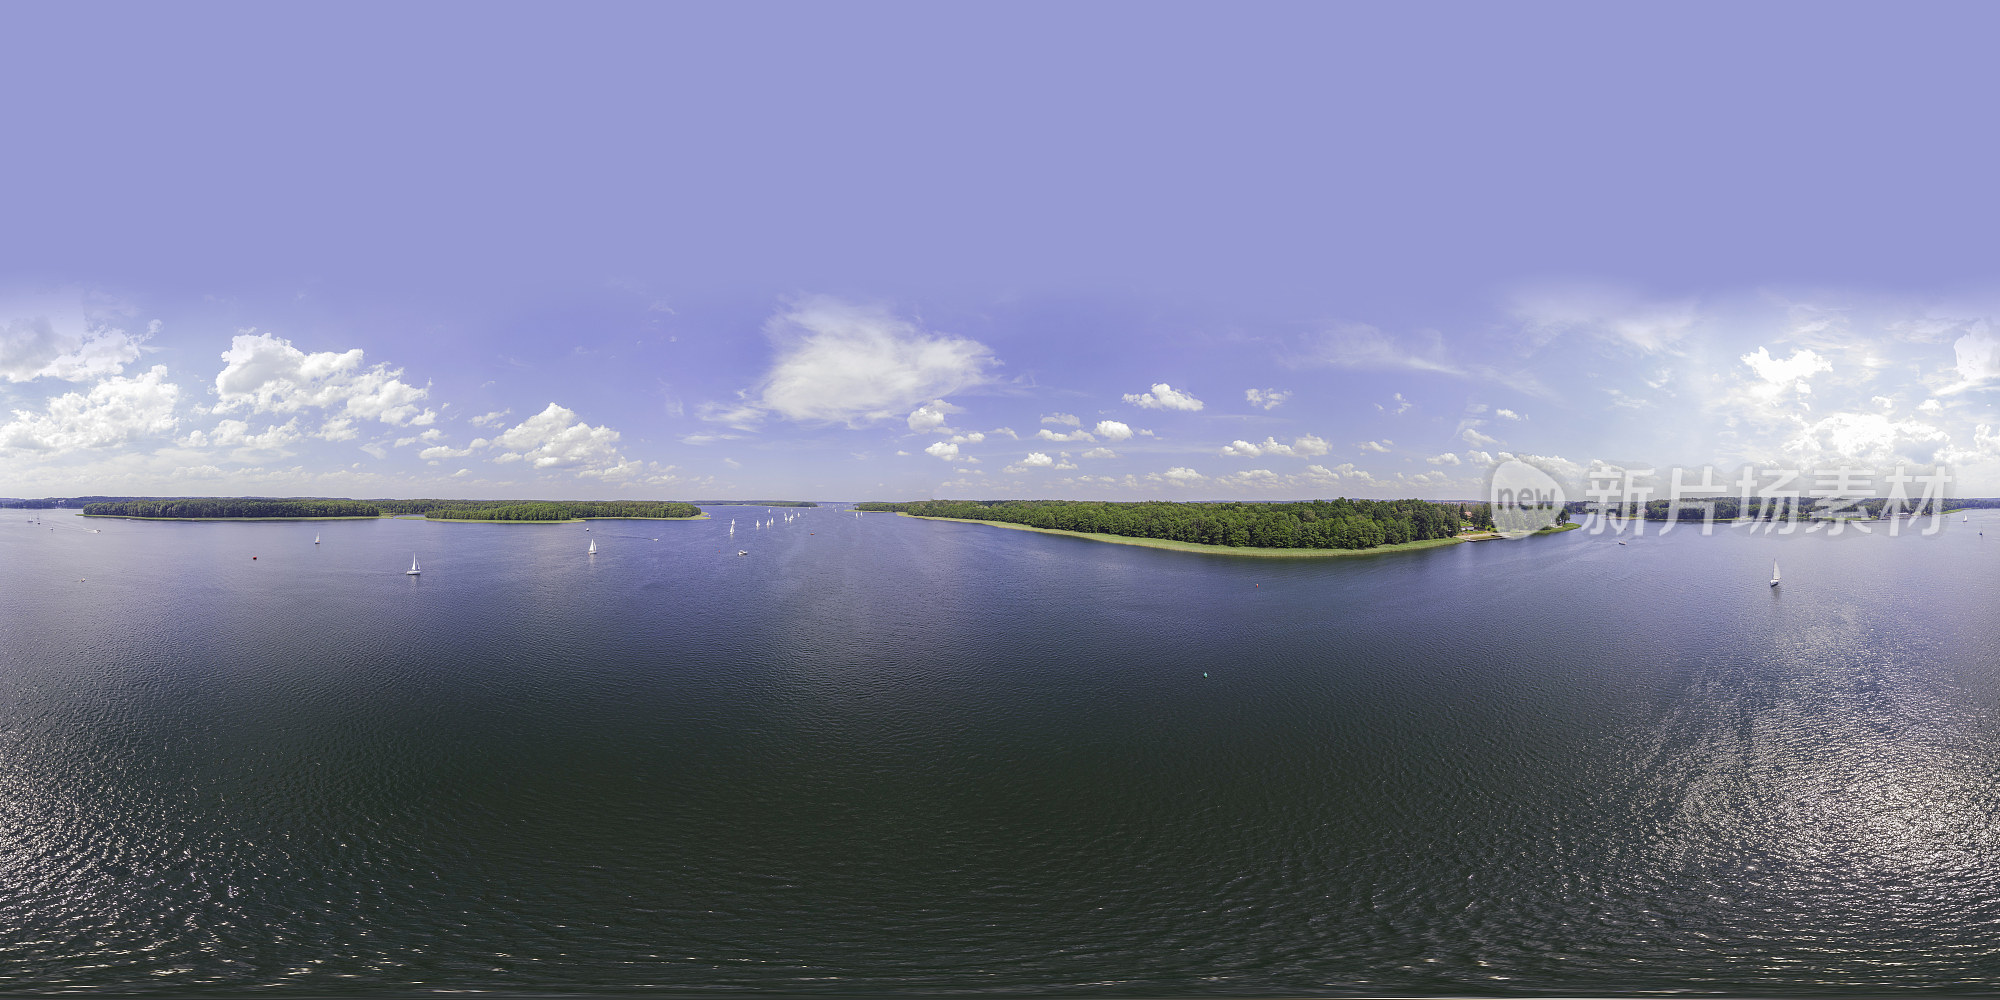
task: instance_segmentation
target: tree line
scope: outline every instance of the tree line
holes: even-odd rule
[[[423,512],[427,519],[489,520],[496,521],[561,521],[579,518],[680,518],[700,516],[701,509],[689,503],[661,501],[498,501],[476,502],[456,501],[447,506],[429,509]]]
[[[1020,524],[1031,527],[1226,546],[1265,548],[1361,549],[1406,542],[1453,537],[1470,524],[1471,505],[1413,500],[1374,501],[1342,499],[1283,503],[1114,502],[1041,500],[868,502],[855,505],[860,510]],[[1489,527],[1491,513],[1482,512]]]
[[[82,508],[85,515],[193,519],[263,518],[378,517],[383,513],[375,504],[345,499],[263,499],[241,498],[195,498],[172,500],[135,500],[89,503]]]

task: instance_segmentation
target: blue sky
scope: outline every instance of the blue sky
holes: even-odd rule
[[[0,249],[0,495],[123,494],[722,498],[1481,496],[1491,462],[1520,455],[1572,479],[1591,465],[1948,465],[1960,494],[2000,495],[2000,346],[1989,43],[2000,16],[1981,6],[1693,5],[1668,10],[1584,5],[1008,4],[18,6],[0,12],[9,145]]]

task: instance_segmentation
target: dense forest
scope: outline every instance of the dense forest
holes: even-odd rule
[[[692,502],[700,506],[752,506],[775,507],[812,508],[819,506],[816,502],[808,501],[784,500],[699,500]]]
[[[82,508],[84,515],[192,519],[257,518],[379,517],[383,512],[372,503],[343,499],[263,499],[241,498],[195,498],[174,500],[135,500],[89,503]]]
[[[1389,544],[1453,537],[1470,524],[1468,517],[1484,517],[1484,505],[1430,502],[1417,500],[1377,501],[1338,499],[1330,501],[1271,503],[1088,502],[1084,501],[924,501],[857,504],[855,509],[1020,524],[1032,527],[1216,545],[1263,548],[1363,549]]]
[[[512,521],[561,521],[579,518],[683,518],[700,516],[701,509],[689,503],[660,501],[457,501],[445,506],[424,511],[426,519]]]

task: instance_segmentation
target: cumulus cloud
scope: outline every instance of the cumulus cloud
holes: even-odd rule
[[[1198,471],[1188,467],[1173,467],[1158,475],[1168,480],[1182,484],[1195,482],[1204,478]]]
[[[1966,386],[1981,384],[2000,377],[2000,337],[1996,337],[1985,323],[1976,324],[1965,334],[1954,342],[1956,369]]]
[[[1273,437],[1267,437],[1263,443],[1254,443],[1238,439],[1220,450],[1219,454],[1232,457],[1256,457],[1268,455],[1288,457],[1300,457],[1324,455],[1331,449],[1328,441],[1310,434],[1295,439],[1290,445],[1280,442]]]
[[[1204,405],[1202,401],[1185,392],[1174,390],[1169,383],[1152,384],[1150,392],[1142,394],[1125,394],[1122,398],[1126,403],[1149,409],[1162,409],[1188,411],[1200,411]]]
[[[1394,393],[1392,401],[1396,404],[1393,410],[1381,403],[1373,404],[1378,411],[1389,412],[1393,415],[1399,415],[1415,406],[1400,393]]]
[[[1790,357],[1782,359],[1774,358],[1765,347],[1760,346],[1755,353],[1742,355],[1740,361],[1747,365],[1768,385],[1779,388],[1793,388],[1800,392],[1810,392],[1809,381],[1814,374],[1833,371],[1830,361],[1811,350],[1804,348],[1795,349]]]
[[[911,431],[922,433],[942,427],[945,423],[949,414],[960,411],[961,409],[941,399],[936,399],[917,408],[907,416],[907,424]]]
[[[421,450],[418,454],[420,458],[429,460],[463,457],[472,454],[472,449],[454,449],[447,446],[440,445]]]
[[[1095,427],[1096,434],[1108,441],[1115,442],[1126,440],[1133,436],[1133,429],[1128,425],[1122,422],[1113,420],[1101,420]]]
[[[886,310],[823,297],[804,299],[767,322],[765,329],[776,348],[776,360],[761,384],[760,407],[792,420],[861,426],[909,413],[912,405],[987,382],[995,360],[987,347],[975,340],[927,332]]]
[[[138,359],[146,334],[131,335],[111,324],[114,318],[95,306],[79,293],[0,297],[0,380],[22,382],[44,377],[77,382],[121,374],[125,365]]]
[[[1475,427],[1465,427],[1462,431],[1460,436],[1463,441],[1474,448],[1486,448],[1498,443],[1497,439],[1482,433]]]
[[[952,444],[982,443],[986,436],[983,432],[975,431],[956,435],[949,439]]]
[[[137,376],[116,376],[100,381],[86,392],[69,392],[48,401],[42,411],[13,410],[13,420],[0,425],[0,452],[52,453],[56,454],[121,445],[146,437],[170,435],[178,428],[176,410],[181,389],[167,380],[167,368],[156,366]]]
[[[1245,398],[1251,405],[1268,411],[1284,403],[1293,395],[1292,391],[1273,389],[1258,389],[1252,388],[1245,390]]]
[[[925,453],[937,458],[949,461],[957,458],[959,454],[959,446],[955,443],[944,441],[940,441],[932,444],[924,449]]]
[[[1427,462],[1434,465],[1445,465],[1456,466],[1461,464],[1461,459],[1457,454],[1448,452],[1426,458]]]
[[[1356,446],[1362,450],[1379,453],[1384,453],[1388,452],[1393,444],[1393,441],[1386,439],[1380,441],[1372,441],[1362,442]]]
[[[505,417],[511,414],[511,409],[494,411],[470,418],[469,422],[473,425],[482,427],[499,425]]]
[[[1117,457],[1117,453],[1111,449],[1102,447],[1097,447],[1088,450],[1082,453],[1081,457],[1087,459],[1109,459]]]
[[[1018,436],[1015,431],[1008,427],[1000,427],[988,432],[997,437],[1005,437],[1011,439],[1018,440]]]
[[[608,427],[590,425],[578,419],[575,412],[552,402],[543,411],[494,437],[487,446],[503,449],[494,460],[503,464],[521,460],[536,470],[616,467],[623,461],[615,449],[620,433]]]
[[[1063,434],[1058,434],[1047,428],[1041,428],[1036,435],[1037,439],[1055,442],[1094,442],[1096,438],[1090,432],[1079,430]]]
[[[1041,467],[1053,465],[1053,460],[1049,455],[1039,452],[1032,452],[1023,458],[1020,464],[1030,467]]]
[[[1041,422],[1060,426],[1081,427],[1081,421],[1077,416],[1060,412],[1041,416]]]
[[[418,405],[430,391],[401,381],[402,371],[379,364],[366,366],[361,348],[342,352],[303,352],[284,339],[268,334],[238,334],[222,357],[226,365],[214,381],[219,400],[215,412],[298,413],[310,408],[327,411],[328,420],[374,420],[395,426],[429,425],[437,414]]]
[[[1510,409],[1502,408],[1495,411],[1497,416],[1511,420],[1526,420],[1525,416]]]

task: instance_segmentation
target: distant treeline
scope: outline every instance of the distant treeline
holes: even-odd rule
[[[718,501],[693,501],[699,506],[749,506],[810,508],[818,506],[817,502],[788,500],[722,500]]]
[[[382,513],[375,504],[345,499],[288,499],[199,498],[174,500],[132,500],[89,503],[82,508],[85,515],[198,519],[247,518],[377,517]]]
[[[1264,548],[1364,549],[1389,544],[1453,537],[1467,525],[1491,527],[1486,506],[1413,500],[1379,501],[1338,499],[1287,503],[1230,503],[1039,501],[951,501],[873,502],[857,504],[855,509],[1019,524],[1041,528],[1216,545]]]
[[[426,519],[490,520],[495,521],[561,521],[582,518],[683,518],[700,516],[700,507],[688,503],[660,501],[506,501],[474,502],[456,501],[445,507],[430,509],[425,512]]]
[[[1712,503],[1714,519],[1789,520],[1807,520],[1817,517],[1881,517],[1891,502],[1885,498],[1848,499],[1829,502],[1821,498],[1751,498],[1747,504],[1739,497],[1717,497],[1706,501],[1659,499],[1646,502],[1604,505],[1614,514],[1654,521],[1667,521],[1676,505],[1681,510],[1676,520],[1699,520],[1709,515],[1703,509]],[[1909,498],[1898,503],[1895,509],[1923,516],[1949,509],[2000,507],[2000,500],[1947,498],[1930,502]],[[1587,514],[1601,506],[1594,501],[1570,501],[1566,506],[1572,514]]]

